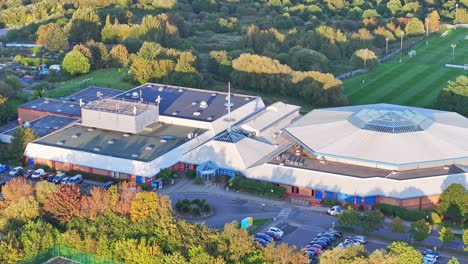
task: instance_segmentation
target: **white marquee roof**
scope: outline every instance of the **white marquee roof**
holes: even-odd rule
[[[394,164],[398,165],[424,163],[434,161],[446,161],[451,163],[455,160],[463,160],[468,159],[468,119],[456,113],[419,108],[385,104],[355,106],[331,108],[314,110],[298,121],[284,129],[293,139],[319,156],[334,157],[372,163]]]

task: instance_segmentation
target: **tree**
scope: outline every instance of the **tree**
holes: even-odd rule
[[[61,222],[66,223],[72,219],[73,217],[80,216],[81,210],[81,199],[80,190],[78,186],[74,185],[62,185],[55,191],[49,196],[49,198],[43,207],[44,211],[48,212],[55,218]]]
[[[305,71],[313,70],[318,71],[325,71],[328,67],[328,58],[321,53],[314,50],[303,48],[299,46],[295,46],[289,50],[289,58],[291,67],[296,70]]]
[[[19,242],[24,252],[26,257],[36,255],[40,252],[49,248],[55,245],[57,241],[58,235],[58,231],[50,224],[39,219],[35,222],[28,222],[21,230],[19,238]]]
[[[70,22],[70,28],[69,35],[70,41],[83,42],[90,40],[99,40],[100,34],[100,20],[94,9],[95,8],[78,8],[73,14],[72,18]]]
[[[389,9],[392,14],[394,14],[400,11],[402,7],[401,0],[390,0],[386,5],[388,9]]]
[[[52,23],[48,24],[41,25],[39,26],[36,32],[37,37],[36,40],[36,44],[40,45],[44,44],[45,37],[47,34],[50,26],[54,24]]]
[[[108,193],[103,188],[95,187],[90,190],[90,195],[82,198],[81,203],[82,215],[87,218],[91,220],[95,220],[97,216],[105,211],[110,208],[109,197]]]
[[[351,227],[354,226],[358,226],[360,223],[360,221],[358,213],[354,210],[349,210],[343,212],[338,215],[338,222],[342,225]]]
[[[2,227],[3,232],[6,232],[8,230],[16,230],[27,222],[40,216],[40,212],[39,203],[31,196],[26,196],[28,197],[23,197],[10,203],[7,207],[3,209],[0,215],[3,219],[7,221],[7,226]]]
[[[446,263],[449,264],[460,264],[460,263],[457,258],[453,257]]]
[[[393,218],[390,224],[390,228],[392,232],[399,233],[404,233],[406,229],[405,224],[404,226],[403,222],[400,217],[397,216]]]
[[[210,56],[208,64],[208,70],[212,73],[216,75],[215,77],[217,77],[224,81],[228,80],[232,71],[232,61],[228,54],[226,50],[222,50],[218,51],[211,51],[209,54]]]
[[[11,149],[10,154],[13,160],[18,163],[25,164],[24,157],[23,155],[27,145],[28,144],[36,139],[37,137],[36,133],[29,127],[19,126],[15,131],[12,136],[11,145]]]
[[[80,52],[75,50],[73,50],[66,55],[62,63],[62,66],[64,70],[72,75],[88,73],[91,67],[90,63],[86,57]]]
[[[38,182],[35,187],[35,195],[39,203],[44,204],[47,200],[50,194],[54,192],[57,188],[58,187],[54,184],[46,181],[40,181],[42,182]]]
[[[450,184],[443,192],[441,196],[441,201],[440,205],[436,209],[436,211],[448,218],[452,219],[454,221],[459,221],[463,223],[468,216],[468,192],[462,184]]]
[[[405,28],[406,35],[411,36],[418,35],[422,35],[425,33],[425,29],[424,25],[422,21],[415,17],[408,22]]]
[[[9,264],[15,264],[20,262],[23,258],[24,257],[22,252],[14,245],[10,242],[10,243],[6,241],[1,240],[0,243],[0,263]]]
[[[460,76],[454,81],[449,81],[447,87],[444,88],[440,93],[437,100],[437,107],[444,110],[451,111],[455,111],[465,116],[468,116],[468,108],[465,106],[468,105],[468,76]]]
[[[8,120],[10,115],[8,106],[7,101],[8,103],[8,98],[1,95],[0,96],[0,124],[6,123]]]
[[[366,212],[360,224],[365,232],[371,232],[380,229],[383,225],[385,217],[382,212],[379,211],[381,210],[374,210],[372,211]]]
[[[421,241],[425,239],[430,236],[429,235],[431,230],[431,227],[429,223],[428,223],[423,219],[422,219],[415,222],[411,223],[410,229],[409,231],[413,237],[416,241]]]
[[[388,252],[396,254],[398,257],[398,264],[422,264],[422,254],[418,251],[405,242],[404,242],[398,241],[400,242],[394,242],[387,247]]]
[[[256,250],[253,242],[246,229],[238,229],[238,222],[232,222],[225,225],[222,234],[220,234],[220,241],[218,245],[219,247],[218,252],[222,255],[227,259],[235,263],[242,263],[245,258]]]
[[[448,243],[456,239],[456,237],[453,233],[451,228],[450,227],[446,228],[447,227],[442,227],[440,231],[439,232],[439,240],[443,242],[444,244],[447,243]]]
[[[27,196],[32,196],[34,193],[34,188],[31,182],[27,181],[23,178],[14,178],[6,183],[5,185],[2,189],[3,197],[8,201],[16,201],[22,198],[29,197]]]
[[[85,45],[81,44],[78,44],[73,47],[73,50],[79,51],[81,53],[87,58],[90,63],[94,61],[93,55],[90,49]]]
[[[355,51],[351,57],[350,62],[354,69],[363,69],[363,68],[367,69],[371,69],[375,68],[378,64],[379,62],[378,58],[373,51],[372,51],[368,49],[360,49]]]
[[[119,195],[119,199],[116,204],[114,209],[113,207],[112,210],[123,215],[130,215],[131,205],[132,202],[136,195],[140,190],[140,187],[138,186],[133,182],[121,182],[118,187]]]
[[[468,229],[464,229],[463,232],[462,236],[463,244],[465,245],[464,247],[464,251],[468,251]]]
[[[95,42],[92,40],[87,43],[87,44],[92,54],[92,61],[90,61],[91,65],[94,69],[98,69],[107,66],[107,64],[109,60],[109,55],[106,47],[104,43],[100,42]]]
[[[143,238],[139,240],[133,239],[128,239],[120,240],[116,241],[115,248],[115,259],[122,262],[127,263],[133,264],[144,263],[157,263],[153,260],[162,258],[162,253],[159,247],[156,245],[151,246],[147,244],[146,240]],[[185,262],[178,262],[183,264]],[[163,263],[168,263],[167,261]]]
[[[153,75],[153,67],[152,63],[148,60],[139,57],[134,59],[130,69],[131,72],[134,80],[141,84],[147,83],[152,77]]]
[[[276,247],[272,243],[265,247],[263,254],[265,260],[269,263],[275,264],[290,263],[307,263],[309,259],[309,256],[303,252],[296,251],[295,247],[289,247],[287,244],[283,243]]]
[[[132,36],[125,38],[122,42],[122,43],[127,49],[129,53],[135,53],[139,51],[143,44],[143,42],[140,38]]]
[[[130,216],[131,220],[135,222],[140,221],[146,218],[150,218],[159,221],[169,221],[172,217],[172,209],[169,201],[166,196],[160,196],[153,192],[141,192],[136,194],[135,198],[131,203]]]
[[[429,27],[429,32],[435,32],[439,30],[440,26],[440,17],[437,11],[438,10],[435,10],[430,13],[429,13],[428,17],[429,23],[428,21]]]
[[[468,23],[468,10],[465,8],[458,8],[455,14],[454,24],[464,24]]]
[[[44,48],[51,52],[55,52],[67,50],[69,48],[69,44],[68,42],[66,33],[63,31],[61,27],[55,24],[53,24],[48,27],[47,33],[44,38]]]
[[[354,246],[347,248],[342,248],[336,247],[330,250],[328,250],[322,253],[319,258],[319,262],[322,264],[348,263],[354,263],[353,260],[362,259],[367,259],[368,253],[362,244],[358,246]]]
[[[111,65],[115,67],[127,67],[129,63],[129,55],[126,47],[120,44],[113,47],[110,52],[110,57]]]

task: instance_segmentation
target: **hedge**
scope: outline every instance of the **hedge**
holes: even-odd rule
[[[425,219],[427,214],[431,213],[429,211],[419,210],[411,210],[391,205],[385,204],[376,204],[373,208],[379,210],[384,214],[388,216],[393,216],[393,217],[397,216],[404,220],[411,221],[417,221],[423,219]]]
[[[259,181],[248,179],[244,177],[236,176],[231,181],[230,186],[236,189],[250,193],[259,195],[263,195],[278,198],[284,197],[286,193],[286,189],[283,187],[274,185],[271,183]]]

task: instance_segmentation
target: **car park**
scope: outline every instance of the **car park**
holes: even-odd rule
[[[257,233],[256,235],[255,233],[255,238],[260,238],[266,241],[271,242],[273,241],[273,238],[264,233]]]
[[[339,205],[334,205],[336,206],[333,206],[327,210],[327,213],[332,216],[336,216],[340,214],[343,211]]]
[[[275,240],[281,240],[281,236],[277,233],[272,231],[265,231],[264,233],[271,237]]]
[[[80,174],[78,174],[74,176],[69,179],[66,184],[68,185],[75,184],[79,184],[83,182],[83,176]]]
[[[2,173],[9,170],[9,166],[5,164],[0,164],[0,173]]]
[[[52,182],[56,184],[59,184],[62,180],[62,179],[66,177],[68,175],[64,172],[61,173],[56,175],[53,180]]]
[[[361,244],[366,244],[367,242],[367,241],[366,237],[358,235],[350,237],[347,238],[350,239],[354,241],[359,242]]]
[[[284,233],[280,228],[274,227],[270,227],[268,231],[270,231],[274,232],[278,234],[282,237],[284,234]]]
[[[316,247],[322,250],[325,248],[321,245],[316,243],[310,243],[307,245],[312,245],[310,246]]]
[[[11,171],[10,169],[9,175],[12,176],[17,176],[23,172],[23,168],[21,167],[17,167],[13,168]]]
[[[34,171],[31,175],[31,179],[40,179],[47,175],[43,169],[38,169]]]
[[[260,238],[254,238],[254,242],[256,242],[262,245],[262,246],[266,246],[270,243]]]
[[[100,186],[105,190],[109,189],[112,185],[116,184],[116,182],[114,181],[109,181],[105,183]]]

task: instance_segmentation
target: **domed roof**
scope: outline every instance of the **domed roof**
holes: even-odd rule
[[[361,162],[381,163],[389,165],[399,165],[438,162],[445,162],[449,164],[468,160],[468,119],[456,113],[436,110],[385,104],[367,105],[330,108],[314,110],[284,130],[296,141],[317,155],[339,158],[344,160],[348,159]]]

